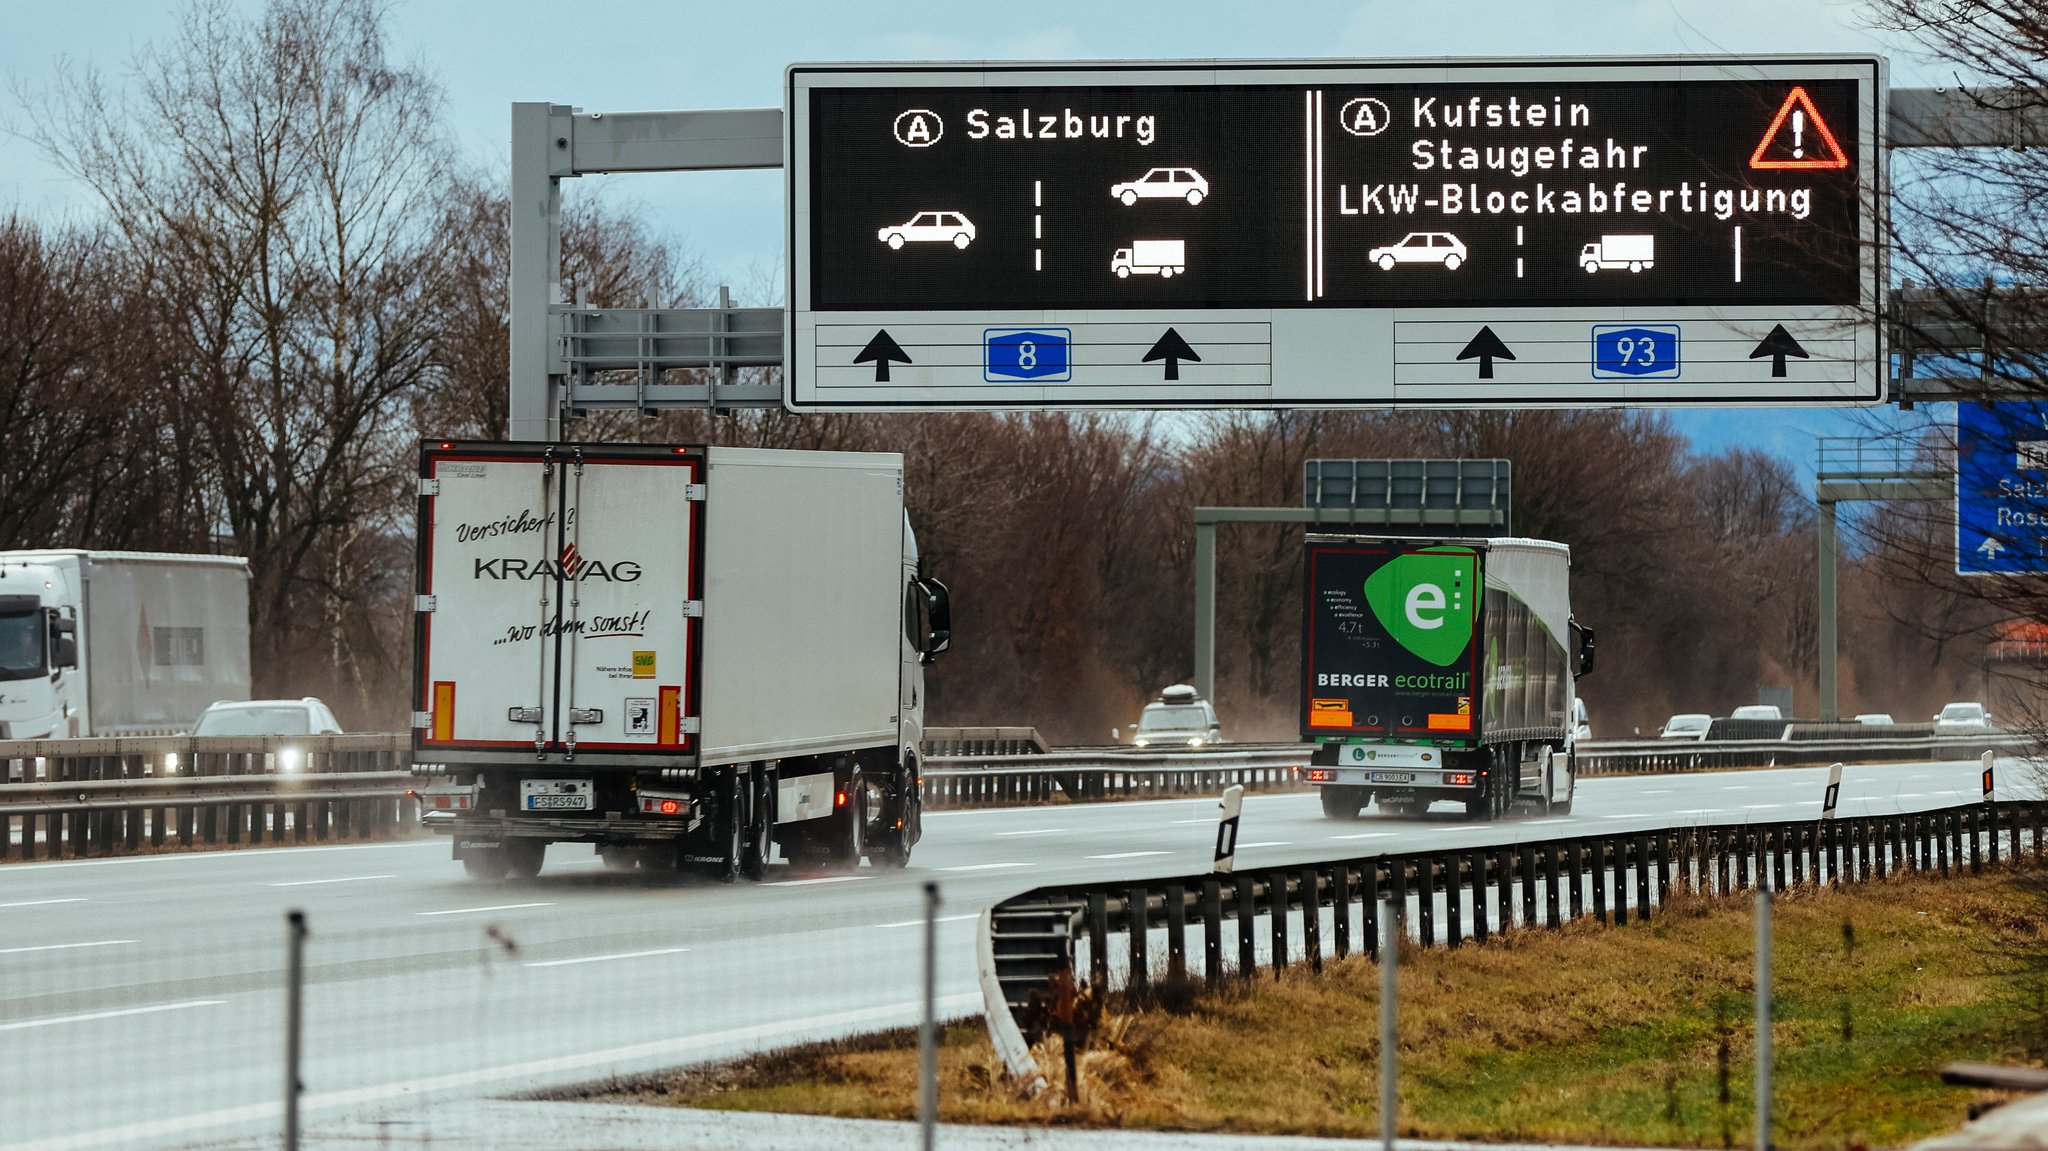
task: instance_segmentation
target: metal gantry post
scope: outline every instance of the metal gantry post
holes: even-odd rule
[[[560,296],[561,238],[561,175],[569,169],[570,107],[545,103],[514,102],[511,115],[510,260],[509,308],[511,313],[507,434],[513,440],[552,441],[559,438],[559,397],[549,370],[548,309]]]
[[[1195,521],[1194,658],[1194,686],[1204,699],[1215,701],[1215,610],[1216,588],[1216,523],[1204,521],[1198,514]]]
[[[1824,723],[1836,722],[1838,718],[1837,655],[1837,563],[1838,559],[1837,504],[1829,498],[1817,502],[1819,545],[1818,563],[1818,698],[1819,720]]]
[[[922,1151],[933,1151],[935,1144],[935,1130],[938,1108],[936,994],[937,982],[936,973],[938,924],[940,892],[937,882],[926,882],[923,886],[925,901],[922,1008],[919,1036],[919,1117]]]

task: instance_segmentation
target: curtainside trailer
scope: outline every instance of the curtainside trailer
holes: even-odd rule
[[[590,842],[609,867],[697,868],[727,879],[763,874],[776,844],[787,858],[902,866],[921,834],[921,782],[917,759],[925,698],[923,669],[951,640],[946,587],[923,575],[904,505],[900,455],[674,446],[441,442],[423,447],[420,471],[414,747],[424,822],[453,839],[454,854],[477,879],[537,874],[549,842]]]
[[[1571,809],[1576,773],[1573,740],[1574,680],[1592,670],[1594,634],[1572,618],[1569,593],[1569,548],[1556,542],[1510,538],[1433,541],[1408,538],[1311,536],[1306,543],[1304,573],[1302,733],[1317,746],[1308,772],[1328,816],[1351,820],[1374,799],[1387,814],[1416,814],[1438,800],[1459,800],[1469,816],[1492,820],[1523,800],[1557,812]]]

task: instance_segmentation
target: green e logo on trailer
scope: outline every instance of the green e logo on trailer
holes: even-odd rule
[[[1452,665],[1467,651],[1478,610],[1478,557],[1471,549],[1445,549],[1399,555],[1378,569],[1363,584],[1368,605],[1389,635],[1407,651],[1439,667]]]

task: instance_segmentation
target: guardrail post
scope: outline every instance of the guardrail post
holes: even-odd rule
[[[1366,860],[1361,870],[1362,889],[1360,893],[1363,937],[1368,955],[1377,962],[1380,956],[1381,929],[1379,919],[1379,911],[1383,898],[1383,889],[1380,876],[1381,860]]]
[[[1352,901],[1351,868],[1349,863],[1338,863],[1332,872],[1332,903],[1335,956],[1340,959],[1346,958],[1351,952],[1351,933]]]
[[[1129,973],[1127,979],[1127,987],[1141,1003],[1149,982],[1148,936],[1149,930],[1149,890],[1135,885],[1127,889],[1125,918],[1128,940]]]
[[[1486,893],[1489,889],[1486,878],[1488,855],[1483,849],[1472,851],[1469,858],[1472,894],[1472,930],[1474,942],[1484,944],[1489,935]]]
[[[1576,840],[1570,846],[1570,879],[1572,890],[1569,917],[1576,919],[1585,915],[1585,890],[1590,886],[1594,919],[1605,924],[1607,920],[1607,907],[1605,870],[1606,840],[1596,840],[1590,847],[1591,860],[1588,866],[1588,845]]]
[[[1522,904],[1521,925],[1534,927],[1540,920],[1539,902],[1537,897],[1535,853],[1532,847],[1524,846],[1519,849],[1520,876],[1522,891]]]
[[[1980,848],[1983,812],[1981,808],[1970,811],[1963,816],[1963,822],[1967,830],[1971,872],[1976,875],[1982,872],[1982,862]]]
[[[1204,931],[1204,966],[1207,985],[1212,989],[1220,986],[1224,979],[1221,914],[1221,882],[1214,877],[1203,880],[1201,914]]]
[[[1567,881],[1563,873],[1564,851],[1563,846],[1551,845],[1541,850],[1541,854],[1547,874],[1545,884],[1547,895],[1547,926],[1557,928],[1562,926],[1562,893],[1559,887]]]
[[[1495,920],[1500,931],[1506,933],[1515,927],[1513,890],[1514,876],[1513,866],[1514,854],[1510,848],[1500,848],[1494,852],[1494,871],[1496,910]]]
[[[1436,857],[1425,855],[1416,860],[1415,886],[1417,891],[1420,947],[1427,949],[1436,943],[1434,908],[1434,898],[1437,891],[1437,872]]]
[[[1446,905],[1446,942],[1448,947],[1455,949],[1461,945],[1463,930],[1463,900],[1464,896],[1463,869],[1463,854],[1451,853],[1439,857],[1443,872],[1442,879]]]
[[[1277,978],[1289,964],[1288,927],[1287,922],[1290,902],[1287,880],[1284,872],[1267,871],[1262,873],[1268,886],[1270,913],[1269,920],[1271,944],[1271,962]]]
[[[2000,829],[1999,810],[1996,805],[1987,805],[1983,813],[1989,824],[1988,850],[1989,860],[1995,869],[2000,863]]]
[[[1255,876],[1245,873],[1238,873],[1235,878],[1235,891],[1234,908],[1237,921],[1239,978],[1249,981],[1256,978],[1256,927],[1257,905]]]
[[[1320,928],[1321,892],[1320,873],[1318,867],[1310,866],[1300,872],[1301,900],[1303,923],[1303,952],[1312,973],[1320,974],[1322,970],[1321,935]]]
[[[1087,920],[1090,942],[1090,973],[1091,985],[1101,990],[1108,987],[1108,917],[1106,892],[1098,890],[1089,893],[1087,901]]]
[[[1164,906],[1168,939],[1168,968],[1169,978],[1177,983],[1185,979],[1187,974],[1186,953],[1186,922],[1185,889],[1182,884],[1167,884],[1164,889]]]

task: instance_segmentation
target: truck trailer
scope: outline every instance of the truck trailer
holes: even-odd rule
[[[708,447],[432,441],[421,451],[413,740],[423,823],[453,838],[453,853],[474,879],[529,878],[540,870],[549,842],[591,842],[608,866],[705,870],[726,880],[761,877],[777,844],[787,858],[901,867],[921,835],[922,784],[917,760],[925,698],[922,668],[951,642],[947,588],[920,573],[917,546],[904,510],[901,455]]]
[[[1592,671],[1594,634],[1571,617],[1568,546],[1516,537],[1434,541],[1410,538],[1310,536],[1305,546],[1302,733],[1316,745],[1308,774],[1328,817],[1353,820],[1375,798],[1384,814],[1418,814],[1436,800],[1461,800],[1469,817],[1494,820],[1519,801],[1531,800],[1547,811],[1569,812],[1576,778],[1572,723],[1575,679]]]
[[[251,689],[248,564],[245,558],[223,556],[52,549],[0,552],[0,739],[168,735],[187,729],[205,708],[219,700],[247,700]]]

